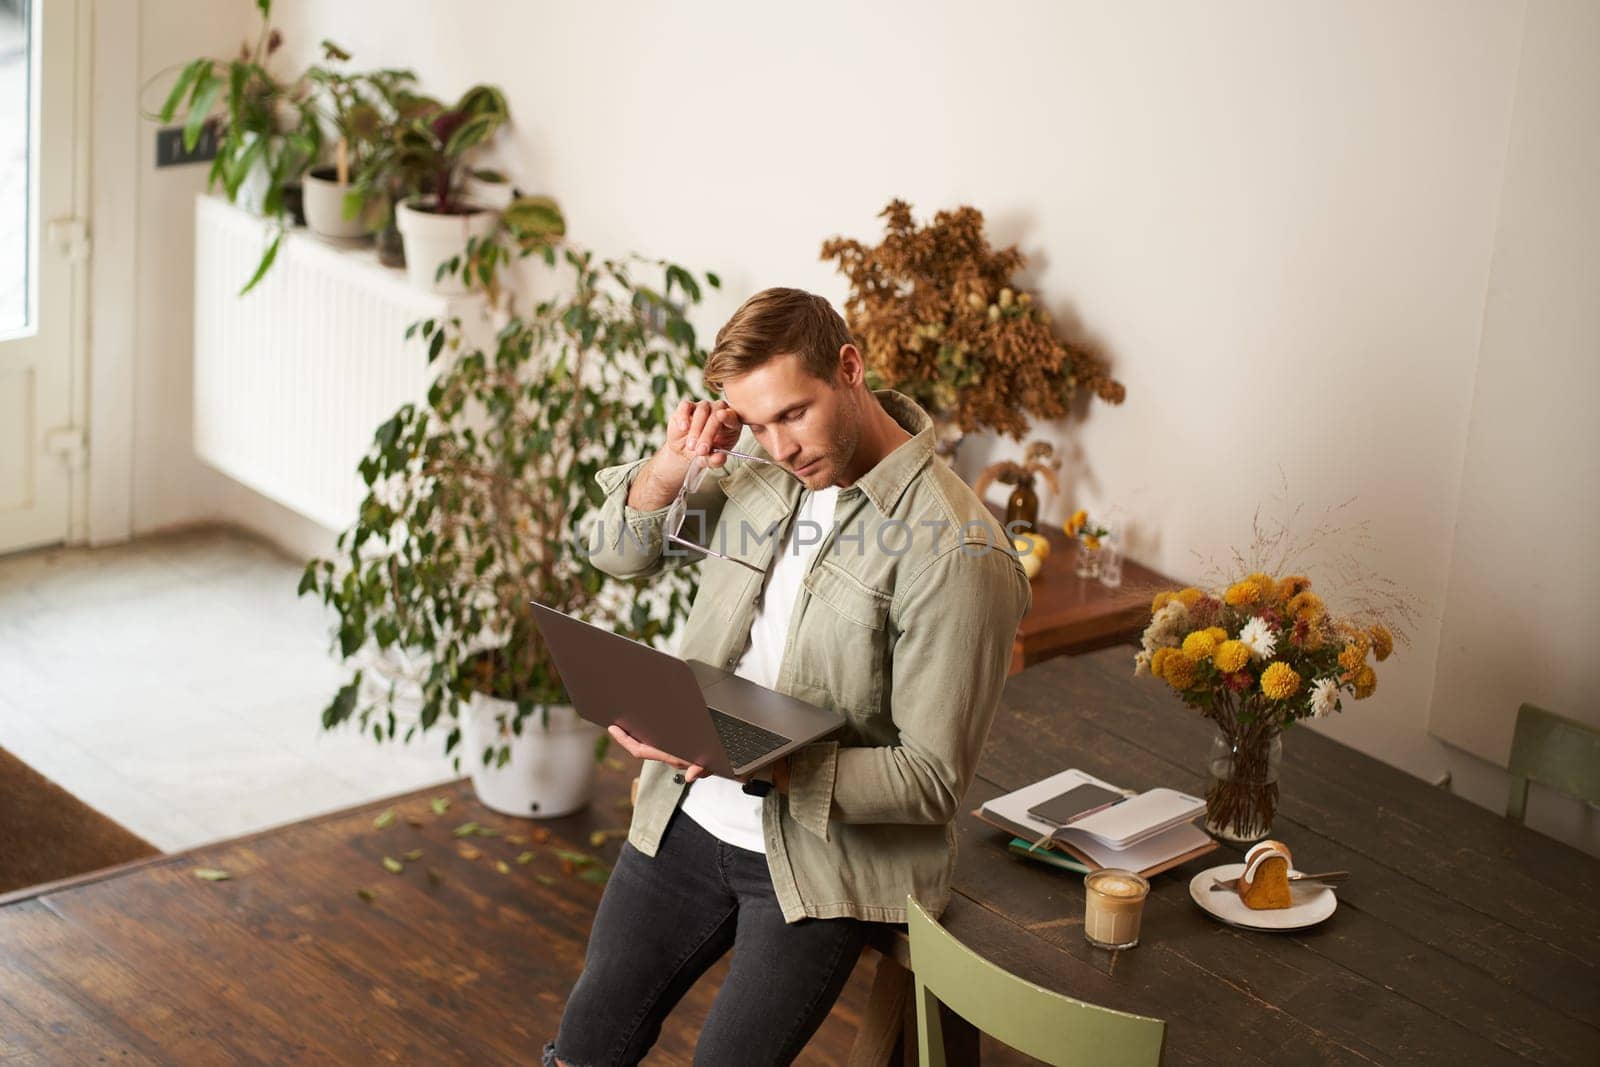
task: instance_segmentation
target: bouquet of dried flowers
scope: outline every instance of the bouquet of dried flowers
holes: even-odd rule
[[[823,243],[822,258],[835,261],[852,286],[845,304],[847,323],[861,343],[873,386],[894,388],[912,397],[933,414],[951,417],[965,433],[988,427],[1020,439],[1032,418],[1062,418],[1080,387],[1110,403],[1121,403],[1126,392],[1086,344],[1061,340],[1052,329],[1050,316],[1033,295],[1011,280],[1026,261],[1014,246],[994,251],[984,235],[982,213],[970,206],[938,212],[926,227],[915,224],[908,204],[896,199],[879,214],[887,220],[885,240],[873,247],[839,236]]]
[[[1091,520],[1085,509],[1078,509],[1063,525],[1063,531],[1070,537],[1079,540],[1085,548],[1092,550],[1098,549],[1101,545],[1102,540],[1108,536],[1109,532],[1106,528]]]

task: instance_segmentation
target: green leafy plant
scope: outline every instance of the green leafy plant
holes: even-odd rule
[[[332,41],[324,40],[322,44],[324,55],[323,64],[310,69],[306,76],[314,87],[316,104],[320,115],[343,148],[345,172],[339,176],[341,181],[350,181],[349,175],[358,172],[380,148],[387,129],[400,116],[399,101],[414,98],[410,88],[415,82],[415,73],[406,69],[387,68],[365,72],[347,72],[344,68],[352,56]]]
[[[425,113],[397,126],[394,165],[405,177],[407,185],[433,197],[432,211],[453,215],[469,209],[459,196],[466,172],[464,164],[466,153],[488,141],[509,119],[509,108],[503,93],[497,87],[478,85],[467,90],[454,106]]]
[[[489,344],[477,348],[457,320],[419,322],[410,329],[439,371],[425,404],[406,404],[379,427],[359,470],[368,488],[356,521],[338,537],[339,558],[311,560],[301,578],[300,595],[315,594],[337,614],[337,648],[355,672],[322,713],[328,730],[353,719],[378,740],[393,739],[405,717],[404,741],[446,719],[451,728],[444,746],[460,771],[461,706],[476,691],[515,703],[511,731],[519,736],[528,715],[569,700],[531,616],[530,598],[649,643],[666,638],[686,615],[695,584],[690,570],[679,568],[650,583],[613,581],[592,565],[583,546],[603,495],[593,481],[597,470],[653,451],[672,405],[696,392],[705,356],[685,313],[702,298],[701,281],[687,269],[662,261],[596,259],[590,251],[537,247],[562,273],[561,296],[543,301],[525,317],[509,313]],[[485,748],[484,764],[508,761],[509,745]],[[656,285],[639,281],[645,271],[662,273]]]
[[[255,43],[242,45],[239,56],[226,60],[202,57],[185,64],[156,117],[165,124],[182,115],[185,150],[193,151],[208,123],[217,126],[217,152],[208,175],[208,189],[221,186],[230,202],[235,202],[243,185],[259,167],[267,183],[261,212],[279,223],[255,271],[240,293],[248,292],[264,277],[278,253],[285,225],[284,186],[304,173],[319,155],[323,133],[311,96],[311,85],[303,75],[283,82],[266,65],[282,44],[281,34],[270,25],[271,0],[256,0],[263,21]]]

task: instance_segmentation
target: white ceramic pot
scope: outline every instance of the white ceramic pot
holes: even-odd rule
[[[456,256],[463,255],[470,237],[487,237],[495,230],[499,220],[498,212],[465,202],[472,210],[461,214],[441,214],[426,210],[435,200],[431,197],[410,197],[397,208],[397,224],[404,241],[408,279],[418,288],[445,295],[455,295],[467,291],[458,273],[440,279],[436,277],[440,264]]]
[[[463,714],[462,764],[471,770],[471,777],[478,799],[491,810],[519,817],[551,818],[569,814],[587,805],[592,798],[596,771],[595,748],[601,732],[599,727],[579,717],[569,705],[549,706],[547,726],[537,709],[525,718],[520,737],[510,732],[509,725],[515,717],[515,703],[475,693]],[[483,750],[504,742],[510,749],[510,760],[502,767],[484,767]],[[504,716],[505,728],[498,727],[495,717]]]
[[[509,180],[494,180],[482,178],[475,174],[467,176],[464,186],[464,190],[467,197],[475,202],[502,212],[514,200],[514,189]]]
[[[365,237],[368,231],[364,221],[359,215],[351,220],[344,217],[344,202],[351,185],[338,182],[336,167],[316,167],[303,177],[303,200],[307,225],[313,232],[325,237],[343,239]]]

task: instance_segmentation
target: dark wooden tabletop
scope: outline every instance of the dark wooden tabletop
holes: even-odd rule
[[[1335,915],[1319,926],[1291,934],[1254,933],[1225,926],[1203,913],[1189,897],[1187,883],[1201,869],[1240,858],[1229,846],[1154,879],[1138,948],[1119,953],[1093,949],[1082,939],[1083,879],[1003,852],[1006,837],[968,816],[962,817],[957,900],[945,915],[946,927],[1021,975],[1079,998],[1168,1020],[1167,1063],[1600,1063],[1600,861],[1301,727],[1286,734],[1275,835],[1290,845],[1301,870],[1350,869]],[[1162,785],[1200,792],[1211,727],[1150,678],[1132,678],[1132,649],[1114,648],[1046,662],[1010,679],[967,807],[1071,766],[1136,789]]]
[[[623,827],[630,765],[604,769],[595,805],[580,815],[540,824],[489,814],[464,781],[0,898],[0,1062],[369,1062],[532,1063],[579,968],[600,886],[563,867],[561,851],[592,853],[602,867],[616,856],[617,837],[594,847],[589,834]],[[1168,1020],[1167,1064],[1442,1063],[1600,1063],[1600,862],[1306,730],[1287,736],[1276,830],[1304,868],[1352,870],[1335,915],[1318,927],[1291,934],[1250,933],[1216,923],[1188,899],[1187,882],[1195,871],[1237,858],[1228,847],[1154,880],[1139,948],[1113,954],[1082,940],[1083,879],[1011,856],[1004,836],[963,813],[956,896],[943,918],[949,930],[1016,974],[1079,998]],[[966,808],[1071,765],[1127,786],[1199,789],[1209,727],[1149,679],[1134,680],[1127,647],[1047,661],[1011,679]],[[801,1063],[842,1062],[860,1019],[871,974],[861,969]],[[722,967],[682,1004],[651,1062],[687,1062]],[[453,836],[469,819],[502,831],[498,837]],[[423,856],[392,875],[379,862],[417,849]],[[199,865],[230,870],[231,881],[203,882],[192,873]],[[442,817],[428,806],[440,794],[454,801]],[[392,807],[395,823],[379,829],[373,817]],[[550,840],[509,841],[544,828]]]

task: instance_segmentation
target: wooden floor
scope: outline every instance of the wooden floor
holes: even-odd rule
[[[496,815],[478,805],[465,781],[178,854],[150,858],[81,879],[0,896],[0,1061],[8,1064],[292,1062],[533,1063],[557,1024],[566,993],[577,976],[601,886],[598,875],[617,855],[620,837],[591,847],[591,833],[624,828],[626,788],[635,766],[614,761],[602,771],[597,802],[575,817],[538,823]],[[876,957],[869,952],[801,1063],[842,1063],[856,1032]],[[696,1034],[726,970],[726,960],[680,1004],[649,1063],[690,1063]],[[501,836],[453,836],[468,821],[502,831]],[[205,881],[192,872],[199,867],[227,870],[229,881]],[[564,863],[558,850],[594,855],[594,865]],[[447,813],[435,815],[428,801],[439,795],[452,799]],[[404,862],[399,875],[383,868],[384,856]],[[513,841],[543,827],[550,840]],[[374,818],[392,808],[393,823],[378,829]]]

